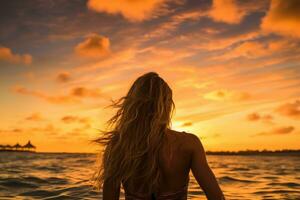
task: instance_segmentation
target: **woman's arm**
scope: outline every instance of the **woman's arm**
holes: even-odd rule
[[[112,180],[106,180],[105,182],[104,180],[103,187],[103,200],[119,200],[120,190],[120,183],[117,183],[117,184]]]
[[[205,193],[208,200],[223,200],[225,199],[217,181],[214,175],[207,162],[206,158],[205,151],[198,137],[194,135],[191,135],[192,139],[191,145],[192,149],[192,153],[191,168],[192,172],[198,183],[201,187]]]

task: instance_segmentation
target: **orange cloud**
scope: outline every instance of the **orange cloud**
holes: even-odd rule
[[[268,132],[263,132],[256,134],[256,136],[271,135],[283,135],[291,133],[296,129],[292,126],[284,126],[282,127],[276,128]]]
[[[49,95],[44,93],[44,92],[32,90],[26,88],[21,86],[17,86],[12,89],[17,93],[36,97],[46,100],[48,102],[56,104],[69,104],[80,103],[82,98],[96,98],[103,97],[103,96],[99,89],[80,87],[76,87],[71,89],[68,95]]]
[[[13,128],[11,129],[0,129],[0,133],[13,134],[17,134],[22,133],[25,131],[23,129],[19,128]]]
[[[263,18],[261,26],[262,29],[267,32],[271,32],[286,36],[299,37],[300,37],[300,4],[299,0],[272,0],[270,8],[266,16]]]
[[[236,0],[213,0],[213,3],[212,8],[209,13],[209,16],[214,19],[214,20],[231,24],[236,24],[240,22],[243,18],[245,16],[246,12],[240,8],[237,4]]]
[[[75,51],[79,56],[91,58],[97,58],[101,57],[106,56],[110,53],[110,42],[109,38],[100,35],[94,34],[89,36],[84,40],[84,41],[80,43],[75,47]]]
[[[192,126],[194,124],[191,122],[186,122],[181,125],[183,127]]]
[[[241,43],[217,58],[220,59],[231,59],[241,57],[251,59],[259,58],[269,56],[273,54],[277,54],[280,55],[279,52],[281,53],[290,51],[291,49],[295,49],[296,45],[293,41],[289,40],[284,40],[280,39],[282,40],[273,40],[267,41],[263,43],[259,41],[246,41]]]
[[[71,77],[69,73],[67,72],[62,72],[58,74],[56,78],[57,81],[63,83],[67,82],[71,80]]]
[[[72,89],[70,93],[71,95],[82,98],[83,97],[94,97],[92,98],[102,97],[102,94],[100,90],[98,89],[91,89],[83,87],[76,87]]]
[[[25,120],[32,121],[39,121],[43,120],[43,118],[40,113],[32,113],[32,114],[25,118]]]
[[[276,109],[277,112],[285,116],[295,118],[300,118],[300,100],[296,100],[295,102],[291,103],[287,103],[280,106]]]
[[[257,121],[261,120],[263,121],[270,122],[273,118],[273,116],[268,114],[264,115],[262,115],[258,113],[252,113],[248,115],[247,114],[247,119],[250,121]]]
[[[263,44],[259,42],[247,41],[243,43],[235,48],[231,51],[224,55],[228,58],[240,57],[255,58],[261,56],[263,56],[267,54],[267,47]]]
[[[55,135],[59,133],[60,131],[61,130],[53,125],[54,124],[49,123],[48,124],[42,127],[33,127],[28,129],[28,132],[36,132],[40,134],[44,134],[46,133],[51,135]]]
[[[28,135],[33,136],[33,134],[45,135],[49,136],[56,135],[60,132],[61,132],[60,128],[55,127],[53,124],[49,123],[42,126],[38,126],[25,128],[21,128],[17,127],[10,129],[5,129],[1,130],[0,128],[0,133],[9,134],[19,134],[24,136],[25,135],[30,136]],[[14,135],[9,135],[10,137]]]
[[[125,18],[128,20],[133,22],[142,21],[153,17],[162,10],[165,4],[166,0],[145,0],[141,1],[137,0],[112,0],[108,1],[94,0],[89,0],[87,3],[88,8],[95,11],[100,12],[105,12],[109,14],[120,14]]]
[[[61,135],[60,138],[63,139],[67,139],[71,137],[69,136],[75,137],[79,139],[80,138],[81,140],[81,138],[85,141],[89,140],[89,133],[87,131],[87,127],[83,127],[81,128],[74,128],[71,130],[64,133],[64,135]]]
[[[248,100],[252,97],[251,96],[249,93],[236,91],[222,90],[216,90],[211,92],[210,92],[203,95],[204,98],[207,99],[217,101],[225,101],[229,100],[240,101]]]
[[[32,63],[32,56],[29,54],[17,54],[13,53],[11,49],[6,47],[0,46],[0,60],[11,63],[20,64],[25,64],[27,65]]]
[[[31,90],[21,86],[16,86],[14,89],[15,92],[20,94],[32,96],[40,98],[45,100],[51,103],[60,104],[74,103],[78,103],[78,100],[75,99],[71,96],[65,96],[61,95],[55,96],[48,95],[42,92],[38,91]]]
[[[266,115],[264,115],[260,118],[262,118],[262,120],[268,121],[273,119],[273,116],[268,114]]]
[[[67,115],[61,118],[61,120],[65,123],[72,123],[77,122],[81,123],[86,124],[90,122],[90,119],[86,117],[80,117],[71,115]]]
[[[177,29],[179,25],[185,22],[186,21],[192,21],[197,20],[202,17],[207,16],[207,13],[205,12],[199,12],[199,10],[189,10],[172,16],[168,21],[162,23],[155,27],[149,32],[146,34],[145,35],[145,39],[155,38],[156,37],[160,37],[163,35],[167,35],[171,32]],[[208,29],[207,27],[206,31]]]
[[[258,121],[260,119],[260,115],[257,113],[254,113],[247,115],[247,119],[250,121]]]

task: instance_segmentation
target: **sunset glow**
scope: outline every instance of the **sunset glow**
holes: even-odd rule
[[[207,150],[282,149],[300,149],[300,0],[256,0],[252,1],[234,0],[147,0],[143,1],[121,0],[102,1],[98,0],[29,1],[3,1],[1,6],[0,47],[1,93],[0,144],[25,144],[29,140],[37,147],[37,151],[58,152],[93,152],[98,148],[89,142],[96,138],[100,129],[105,129],[105,123],[115,111],[107,107],[111,101],[123,96],[137,77],[149,71],[156,71],[172,88],[176,111],[173,117],[172,129],[189,132],[198,135]]]

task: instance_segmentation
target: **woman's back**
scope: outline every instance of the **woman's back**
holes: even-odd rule
[[[184,191],[187,186],[189,179],[189,174],[191,162],[191,148],[189,148],[188,141],[190,138],[189,134],[175,131],[167,129],[165,135],[162,147],[160,152],[159,161],[161,173],[161,183],[159,187],[159,191],[158,195],[163,194],[175,193],[179,191]],[[140,195],[145,193],[139,186],[143,185],[143,180],[142,179],[135,181],[134,185],[135,191],[130,191],[127,187],[124,183],[124,188],[127,193]]]
[[[158,193],[146,194],[141,186],[145,183],[143,179],[136,179],[133,183],[134,189],[129,189],[126,183],[123,184],[127,200],[139,200],[154,199],[161,200],[165,199],[172,200],[187,200],[187,193],[190,169],[191,170],[195,178],[205,193],[208,199],[219,200],[225,199],[216,179],[207,162],[204,149],[198,137],[192,134],[183,132],[179,132],[167,129],[165,135],[159,158],[159,164],[161,172],[161,180]],[[120,187],[114,187],[112,183],[108,181],[109,182],[104,182],[103,195],[104,193],[104,199],[118,199]]]

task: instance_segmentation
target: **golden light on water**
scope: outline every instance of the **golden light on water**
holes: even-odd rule
[[[99,129],[103,129],[105,121],[113,114],[113,110],[103,108],[110,104],[110,99],[116,99],[125,94],[134,80],[145,72],[156,71],[168,82],[173,90],[176,109],[172,124],[174,129],[193,133],[199,136],[207,150],[276,149],[298,149],[300,136],[300,81],[299,77],[300,67],[300,34],[299,4],[298,0],[244,1],[168,1],[164,0],[132,1],[124,0],[122,5],[113,1],[109,4],[96,0],[89,0],[85,2],[50,2],[31,3],[19,2],[15,4],[8,1],[1,6],[2,15],[0,36],[1,104],[0,128],[1,144],[25,143],[29,140],[38,147],[37,151],[90,152],[97,148],[90,144],[90,140],[96,137]]]

